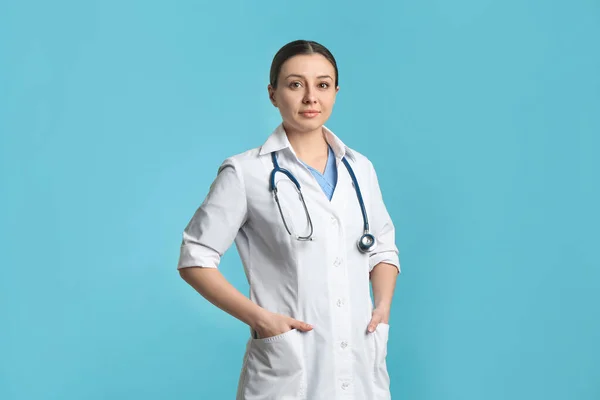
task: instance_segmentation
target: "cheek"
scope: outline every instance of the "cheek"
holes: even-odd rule
[[[278,100],[278,105],[280,109],[281,112],[285,114],[293,113],[293,111],[296,107],[294,99],[289,96],[281,96]]]
[[[323,99],[322,104],[323,108],[329,111],[333,108],[335,101],[335,97],[332,97],[328,96]]]

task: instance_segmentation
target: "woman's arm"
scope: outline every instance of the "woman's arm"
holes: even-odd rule
[[[399,270],[395,265],[384,263],[383,262],[376,265],[370,273],[371,284],[372,284],[375,307],[373,312],[373,316],[368,328],[370,332],[374,331],[379,322],[389,323],[389,319],[393,295]]]
[[[250,326],[262,338],[274,336],[285,332],[293,328],[305,331],[313,329],[310,325],[287,316],[270,312],[254,303],[240,292],[226,280],[217,268],[187,267],[179,270],[181,277],[204,297],[214,305]]]
[[[234,158],[229,158],[223,162],[206,198],[197,210],[183,232],[178,269],[182,278],[211,303],[247,324],[263,338],[286,332],[291,328],[306,330],[313,329],[307,325],[289,317],[270,312],[258,306],[232,286],[219,271],[220,258],[231,245],[239,230],[247,222],[247,203],[243,176]]]
[[[368,331],[372,333],[380,322],[389,323],[390,310],[397,277],[400,272],[400,264],[398,256],[398,250],[395,243],[395,228],[385,205],[374,167],[371,165],[371,186],[372,204],[371,211],[372,231],[378,243],[376,248],[371,253],[369,258],[370,272],[370,277],[373,290],[374,304],[373,316],[368,326]]]
[[[218,269],[214,268],[188,267],[179,270],[181,277],[200,294],[214,305],[245,323],[254,329],[257,322],[266,315],[266,310],[258,306],[240,292],[228,282]]]

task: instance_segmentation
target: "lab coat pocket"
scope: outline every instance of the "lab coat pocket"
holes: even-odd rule
[[[384,323],[380,323],[373,334],[375,343],[375,354],[374,361],[375,359],[374,372],[374,400],[388,400],[391,398],[390,391],[390,381],[386,363],[387,348],[389,333],[389,325]]]
[[[242,391],[242,400],[283,400],[302,399],[305,395],[305,375],[303,366],[301,333],[295,329],[289,331],[279,335],[262,339],[251,339],[247,357],[245,382]]]

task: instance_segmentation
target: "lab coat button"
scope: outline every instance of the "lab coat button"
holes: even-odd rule
[[[349,389],[348,388],[350,385],[351,384],[347,382],[343,382],[341,386],[343,390]]]
[[[342,307],[343,303],[343,300],[342,299],[338,299],[336,303],[338,307]]]
[[[337,258],[336,258],[334,262],[334,266],[337,267],[341,265],[342,261],[339,257]]]
[[[341,342],[341,348],[344,349],[348,346],[348,343],[346,341],[342,341],[344,342]]]

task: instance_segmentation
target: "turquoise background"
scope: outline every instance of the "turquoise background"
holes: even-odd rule
[[[392,311],[388,361],[394,399],[429,400],[600,400],[600,264],[599,260],[600,4],[595,0],[552,1],[483,0],[431,1],[414,2],[282,1],[136,1],[2,1],[0,5],[0,400],[62,399],[234,399],[248,327],[208,303],[181,279],[176,270],[181,234],[226,157],[262,144],[281,119],[266,97],[270,59],[281,45],[298,38],[317,40],[330,48],[339,61],[341,90],[329,125],[346,143],[370,157],[377,168],[386,203],[395,222],[402,267]],[[234,247],[222,259],[221,271],[245,294],[248,287]]]

